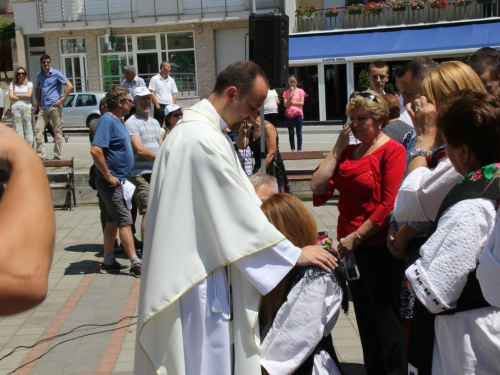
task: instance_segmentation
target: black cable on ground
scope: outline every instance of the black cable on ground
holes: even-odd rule
[[[136,316],[129,316],[121,318],[118,322],[103,324],[85,324],[74,328],[67,332],[60,334],[41,340],[30,346],[19,346],[13,349],[7,354],[0,358],[0,361],[8,357],[20,349],[31,349],[38,345],[42,343],[48,342],[53,340],[67,335],[71,333],[84,327],[104,327],[108,326],[115,325],[126,319],[133,319],[138,317]],[[127,328],[131,326],[138,324],[136,323],[132,323],[122,327],[90,333],[74,337],[56,344],[44,353],[38,357],[18,367],[11,372],[6,375],[14,374],[18,370],[31,363],[38,360],[47,354],[53,349],[58,346],[62,344],[76,339],[107,332],[115,331],[119,329]]]

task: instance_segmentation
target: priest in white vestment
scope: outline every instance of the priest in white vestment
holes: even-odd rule
[[[259,66],[249,62],[240,62],[231,65],[219,75],[213,93],[205,100],[183,111],[184,119],[172,131],[157,155],[151,181],[140,297],[134,374],[206,375],[260,374],[260,340],[257,314],[261,296],[272,290],[294,265],[319,265],[323,267],[335,267],[335,260],[328,252],[311,245],[299,250],[269,223],[260,209],[260,201],[240,164],[232,143],[222,131],[229,124],[237,124],[244,119],[257,117],[259,108],[267,96],[268,82]]]

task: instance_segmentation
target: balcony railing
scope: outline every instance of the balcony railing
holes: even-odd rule
[[[106,76],[68,77],[74,87],[74,92],[106,92],[114,85],[120,85],[123,81],[125,79],[123,75],[108,75]],[[198,96],[195,73],[172,73],[171,76],[175,80],[178,91],[177,98],[192,98]],[[149,81],[154,74],[142,74],[140,75],[145,81],[148,86]]]
[[[451,6],[445,10],[433,9],[428,2],[425,2],[423,9],[417,10],[412,10],[409,5],[404,11],[396,11],[389,7],[385,7],[377,14],[367,14],[363,10],[361,14],[349,14],[348,7],[343,7],[338,15],[331,17],[327,15],[323,9],[317,9],[314,18],[296,17],[296,32],[323,31],[329,30],[366,28],[390,26],[399,26],[423,24],[429,24],[441,22],[461,21],[499,17],[499,6],[498,2],[487,4],[480,4],[475,1],[468,1],[466,6]]]
[[[0,13],[12,12],[12,7],[11,0],[0,0]]]
[[[194,16],[198,18],[209,18],[211,14],[224,14],[227,18],[232,12],[250,11],[250,2],[243,0],[45,0],[36,2],[39,27],[47,23],[60,23],[101,21],[106,20],[110,23],[114,20],[133,20],[145,17],[152,17],[157,21],[159,17],[172,16],[177,20],[185,16]],[[280,12],[283,8],[283,0],[256,0],[256,9],[274,9]]]

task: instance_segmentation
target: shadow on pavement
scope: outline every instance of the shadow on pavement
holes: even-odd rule
[[[74,275],[91,274],[98,273],[100,268],[98,262],[90,260],[82,260],[82,261],[75,263],[70,263],[66,269],[65,270],[64,275]]]
[[[64,250],[68,251],[77,252],[85,252],[89,251],[102,252],[103,250],[103,244],[79,244],[77,245],[73,245],[64,247]]]

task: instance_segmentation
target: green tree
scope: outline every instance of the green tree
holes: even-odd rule
[[[394,87],[391,83],[387,83],[384,90],[386,93],[387,94],[395,94],[395,89]]]
[[[3,56],[6,56],[6,49],[11,39],[15,38],[15,23],[4,18],[0,16],[0,46]],[[6,61],[2,59],[2,63],[1,70],[6,74]]]
[[[362,70],[358,78],[358,82],[356,86],[356,90],[359,91],[365,91],[370,85],[369,78],[369,74],[366,70]]]

